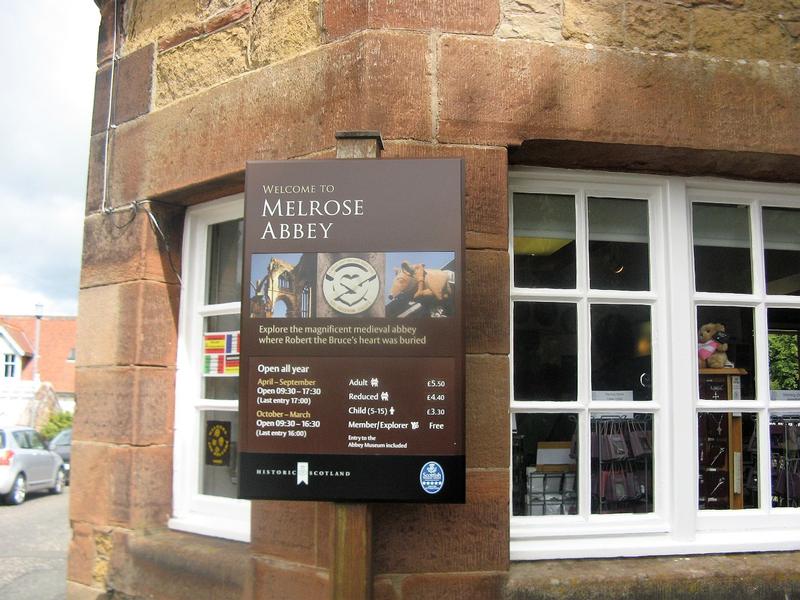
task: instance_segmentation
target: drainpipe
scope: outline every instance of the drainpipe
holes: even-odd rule
[[[43,314],[43,304],[35,304],[35,311],[36,322],[35,337],[34,360],[34,369],[33,378],[34,382],[38,383],[40,382],[39,359],[41,321]]]

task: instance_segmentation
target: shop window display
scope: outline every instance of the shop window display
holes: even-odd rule
[[[511,549],[514,559],[736,551],[757,543],[764,548],[784,548],[798,540],[794,511],[800,498],[800,418],[795,408],[800,403],[800,188],[786,186],[519,168],[510,179],[513,266],[512,299],[512,492]],[[550,481],[540,451],[560,452],[565,465]],[[566,243],[540,257],[534,247],[554,237]],[[574,505],[572,484],[563,475],[575,472]],[[738,535],[744,528],[750,532],[746,542]]]

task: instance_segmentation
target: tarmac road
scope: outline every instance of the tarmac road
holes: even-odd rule
[[[69,491],[68,486],[62,495],[30,494],[22,505],[11,506],[0,503],[0,597],[4,600],[63,600],[66,595],[66,556],[71,534],[68,517]]]

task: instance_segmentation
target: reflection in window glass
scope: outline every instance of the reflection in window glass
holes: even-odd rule
[[[638,200],[589,197],[588,204],[590,276],[591,287],[595,289],[646,290],[650,289],[649,272],[649,245],[648,204],[646,200]]]
[[[530,194],[514,194],[513,204],[514,216],[514,283],[517,287],[576,288],[575,222],[575,201],[573,196],[565,195]]]
[[[242,236],[243,223],[241,219],[210,225],[209,233],[208,269],[206,291],[206,303],[211,304],[216,304],[241,301],[241,292]]]
[[[693,208],[693,226],[695,285],[697,291],[705,292],[751,293],[752,287],[749,218],[748,206],[694,203]]]
[[[800,233],[800,210],[794,209],[772,208],[764,208],[762,213],[765,249],[764,253],[767,293],[785,295],[800,295]]]
[[[698,306],[697,311],[698,332],[699,398],[710,400],[722,400],[755,399],[755,370],[754,317],[753,308],[712,306]]]
[[[767,310],[768,320],[768,342],[771,400],[800,400],[800,310],[794,309],[785,309],[771,308]]]
[[[635,305],[615,305],[593,304],[591,308],[592,399],[596,401],[617,400],[652,400],[652,372],[650,307]]]
[[[577,312],[575,304],[534,302],[514,302],[514,384],[515,400],[560,401],[575,401],[577,397]]]
[[[206,495],[221,496],[233,498],[237,498],[238,458],[237,446],[238,432],[238,414],[234,411],[202,411],[202,421],[200,433],[201,479],[201,493]]]
[[[773,507],[795,507],[800,506],[800,415],[773,415],[770,420],[771,486]]]
[[[752,413],[707,412],[698,414],[698,454],[699,468],[698,482],[699,486],[698,509],[713,510],[752,508],[758,508],[758,465],[757,416]]]
[[[578,450],[577,433],[577,414],[528,414],[514,413],[512,492],[513,515],[550,515],[577,514],[578,506],[577,463]]]
[[[644,513],[653,511],[653,416],[649,414],[594,416],[591,421],[591,468],[592,514],[612,513]]]

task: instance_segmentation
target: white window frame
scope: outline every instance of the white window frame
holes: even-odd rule
[[[800,508],[771,508],[770,477],[759,476],[759,509],[698,511],[697,414],[709,409],[758,413],[760,473],[769,473],[769,414],[800,413],[800,403],[769,401],[766,307],[800,308],[800,296],[767,296],[764,286],[761,206],[800,208],[800,186],[727,181],[708,178],[686,178],[518,167],[509,172],[509,231],[511,346],[513,350],[513,307],[515,301],[569,302],[578,305],[578,398],[576,402],[514,401],[513,362],[510,358],[510,412],[578,413],[579,439],[588,441],[591,413],[640,411],[654,414],[654,512],[646,514],[590,514],[590,479],[584,472],[590,463],[589,443],[579,444],[579,515],[554,516],[515,516],[509,502],[511,560],[655,555],[800,549]],[[590,330],[588,302],[624,303],[652,305],[653,400],[648,402],[590,403]],[[575,194],[577,200],[576,225],[577,289],[515,288],[513,274],[513,193]],[[587,230],[584,203],[588,196],[648,198],[650,209],[650,292],[622,292],[586,289],[588,263]],[[757,401],[699,401],[696,330],[696,306],[714,304],[755,307],[756,335]],[[752,294],[714,294],[694,292],[691,201],[751,204],[751,259],[754,281]]]
[[[200,494],[200,472],[203,461],[200,442],[202,410],[238,411],[238,401],[202,399],[202,346],[204,321],[206,317],[239,313],[240,302],[211,305],[205,304],[205,288],[209,242],[208,233],[210,225],[243,218],[244,200],[242,193],[188,208],[184,228],[182,259],[182,289],[179,318],[176,383],[173,488],[173,514],[168,526],[174,529],[246,542],[250,542],[250,501]]]
[[[3,369],[3,378],[8,379],[19,379],[20,377],[19,369],[20,363],[18,355],[11,353],[4,354]],[[11,375],[6,374],[10,367],[11,371]]]

